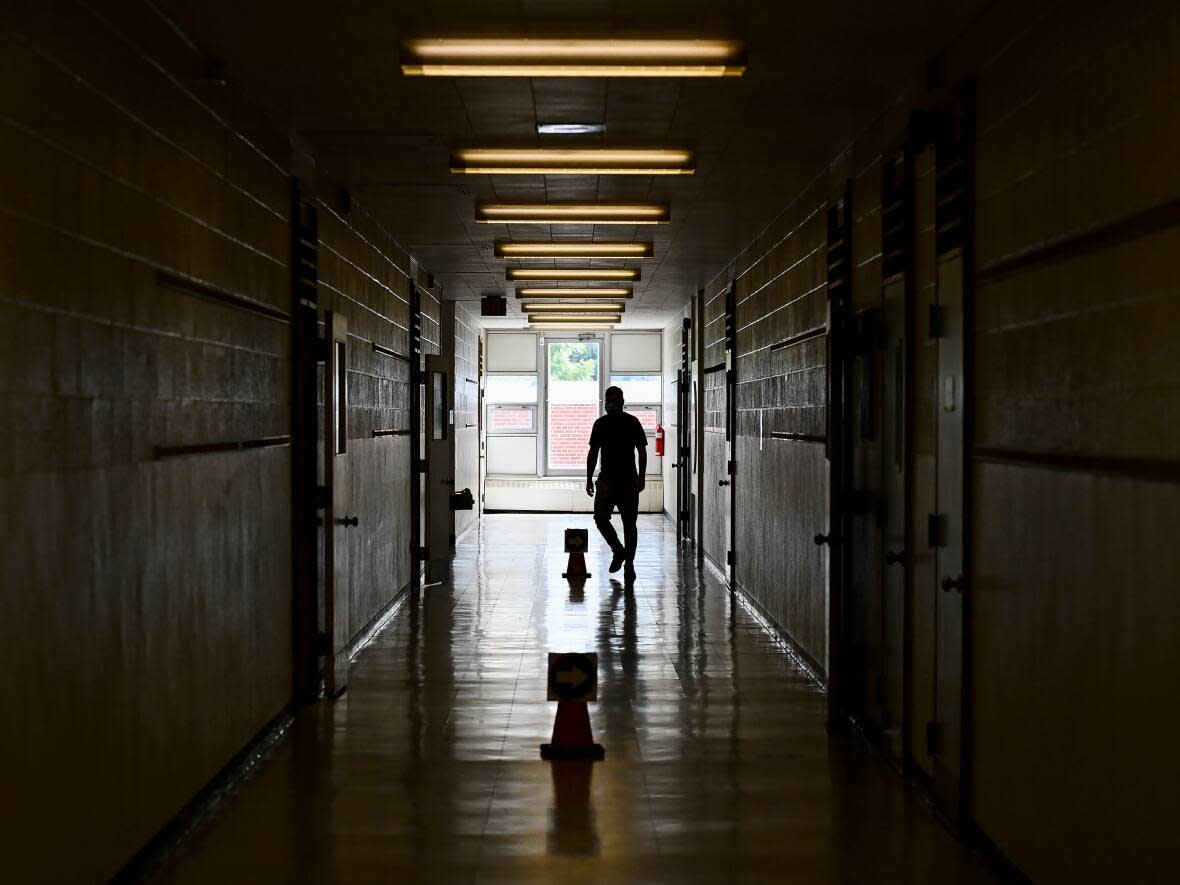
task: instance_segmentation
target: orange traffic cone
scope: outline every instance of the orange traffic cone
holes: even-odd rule
[[[589,578],[591,575],[586,569],[584,553],[580,551],[573,551],[569,553],[567,565],[567,571],[561,574],[563,578]]]
[[[582,701],[558,701],[551,743],[541,744],[540,750],[542,759],[567,758],[586,758],[600,760],[605,759],[605,749],[593,741],[592,731],[586,703]]]

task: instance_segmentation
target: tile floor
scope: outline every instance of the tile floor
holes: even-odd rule
[[[637,582],[630,589],[608,579],[605,550],[587,557],[593,575],[578,592],[563,578],[562,530],[567,526],[594,529],[588,516],[493,515],[460,543],[451,580],[406,603],[354,662],[349,691],[337,702],[320,702],[303,713],[282,745],[155,878],[160,882],[507,883],[978,883],[994,881],[887,767],[848,738],[827,738],[824,696],[734,595],[678,552],[672,528],[662,517],[641,516]],[[545,701],[546,654],[552,650],[596,651],[599,657],[599,702],[589,706],[596,739],[607,748],[605,762],[542,762],[537,745],[549,739],[555,706]]]

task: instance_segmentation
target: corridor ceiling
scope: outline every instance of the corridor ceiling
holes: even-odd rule
[[[311,3],[304,0],[156,0],[156,5],[206,54],[223,62],[227,76],[276,120],[314,148],[320,167],[352,193],[441,284],[444,298],[476,301],[481,294],[513,293],[503,271],[510,266],[555,266],[553,261],[495,259],[493,240],[653,240],[653,259],[559,262],[557,266],[638,267],[643,271],[621,328],[657,328],[671,322],[694,292],[709,281],[918,75],[924,61],[948,44],[985,5],[984,0],[811,3],[775,0],[361,0]],[[743,77],[715,79],[421,78],[401,74],[399,44],[413,37],[518,37],[522,36],[737,38],[746,43],[748,69]],[[696,151],[696,174],[671,176],[454,175],[448,161],[451,147],[504,145],[538,147],[690,147]],[[668,201],[671,224],[645,226],[476,224],[475,201],[552,201],[603,202]],[[587,136],[537,135],[537,123],[605,123],[605,133]],[[518,301],[509,297],[509,318],[484,321],[488,327],[518,327],[524,323]]]

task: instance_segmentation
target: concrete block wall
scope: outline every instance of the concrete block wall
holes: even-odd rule
[[[409,363],[373,350],[374,344],[408,355],[410,281],[415,268],[410,256],[358,205],[343,214],[336,209],[335,188],[325,185],[317,201],[319,216],[319,305],[345,317],[348,325],[347,366],[348,389],[347,466],[351,515],[358,516],[358,527],[349,531],[349,634],[361,632],[410,581],[410,515],[405,505],[409,499],[411,451],[410,436],[373,436],[373,431],[410,429]]]
[[[1168,843],[1171,799],[1180,787],[1180,773],[1169,743],[1179,716],[1158,694],[1180,671],[1177,547],[1166,534],[1180,519],[1178,488],[1180,389],[1173,344],[1180,326],[1180,285],[1175,270],[1180,130],[1174,110],[1180,86],[1180,13],[1173,3],[1146,2],[1118,8],[1096,2],[1028,4],[997,3],[926,68],[933,94],[970,73],[976,77],[975,296],[973,312],[975,430],[970,452],[969,725],[969,816],[987,839],[1035,882],[1165,881],[1180,874]],[[828,176],[813,193],[784,196],[789,208],[704,294],[706,366],[721,359],[718,298],[726,279],[738,279],[738,580],[813,657],[822,660],[822,622],[809,634],[809,617],[823,617],[823,563],[802,546],[787,553],[793,576],[775,558],[775,549],[802,535],[800,502],[815,501],[815,531],[826,503],[825,459],[801,465],[803,446],[780,464],[765,422],[784,394],[758,349],[809,325],[803,283],[809,250],[823,243],[823,203],[853,179],[854,310],[880,298],[880,161],[904,134],[906,115],[928,98],[917,85],[832,162]],[[914,156],[917,193],[911,495],[914,537],[924,537],[926,513],[934,512],[937,349],[926,328],[926,309],[935,298],[933,149]],[[910,724],[915,735],[932,719],[935,574],[930,556],[918,544],[911,557]],[[759,586],[759,575],[772,575],[818,603],[810,612],[774,600],[775,588]],[[705,379],[706,446],[721,425],[717,386]],[[808,431],[823,432],[822,410],[774,413]],[[910,760],[929,774],[930,760],[916,739]],[[704,550],[719,543],[710,537],[707,475]],[[793,320],[768,333],[773,310]],[[870,473],[878,451],[857,452]],[[765,285],[779,275],[795,294]],[[719,472],[719,458],[706,456],[706,471]],[[810,367],[822,372],[822,352]]]
[[[1180,7],[1149,1],[1120,7],[1090,2],[1000,6],[945,61],[949,72],[971,69],[978,75],[975,339],[974,578],[971,643],[972,813],[989,837],[1036,882],[1159,881],[1180,877],[1180,864],[1169,847],[1173,801],[1180,779],[1171,743],[1180,715],[1158,692],[1180,675],[1180,598],[1176,593],[1180,554],[1169,536],[1180,519],[1180,374],[1175,354],[1180,325],[1180,278],[1175,267],[1180,235],[1173,222],[1132,224],[1121,237],[997,274],[1002,261],[1129,220],[1180,199],[1180,121]]]
[[[826,339],[822,337],[777,349],[774,345],[826,322],[826,188],[817,185],[796,198],[735,260],[727,272],[706,290],[705,364],[710,367],[724,360],[722,293],[730,278],[735,281],[737,345],[734,362],[737,401],[733,451],[738,471],[732,487],[737,497],[737,583],[761,605],[821,669],[826,665],[826,585],[823,549],[815,547],[812,536],[827,529],[827,466],[823,442],[771,437],[777,431],[822,437],[826,432]],[[709,428],[723,428],[724,373],[705,375],[706,445],[704,534],[707,552],[718,523],[709,502],[724,465],[723,435]]]
[[[143,4],[46,3],[5,5],[0,20],[0,491],[9,515],[1,540],[0,645],[7,678],[0,680],[0,752],[9,763],[3,796],[16,809],[3,839],[6,870],[18,881],[103,881],[114,874],[287,705],[292,695],[291,449],[281,443],[253,449],[158,458],[157,448],[281,438],[290,432],[289,222],[292,157],[289,143],[237,90],[208,81],[205,62]],[[408,580],[408,529],[399,528],[398,485],[409,487],[407,440],[370,438],[376,426],[408,427],[405,366],[376,358],[363,337],[405,351],[408,259],[359,209],[339,217],[327,198],[320,203],[322,296],[329,306],[348,312],[355,338],[349,354],[354,499],[373,534],[355,547],[351,621],[360,626]],[[426,337],[437,347],[438,300],[427,297]]]
[[[0,681],[0,750],[9,763],[4,797],[19,811],[6,826],[5,865],[21,881],[103,881],[115,872],[288,702],[291,692],[290,447],[156,459],[156,448],[282,436],[288,432],[289,325],[204,297],[160,276],[197,281],[285,311],[289,303],[288,242],[289,184],[285,156],[240,137],[232,122],[235,111],[188,90],[159,59],[183,55],[165,30],[51,4],[7,4],[0,31],[0,370],[3,452],[0,492],[9,519],[3,532],[0,637],[7,677]]]

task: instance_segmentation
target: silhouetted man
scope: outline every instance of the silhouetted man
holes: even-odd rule
[[[615,573],[625,564],[625,578],[634,578],[634,558],[637,542],[637,519],[640,493],[645,486],[647,436],[636,416],[623,412],[624,398],[621,388],[611,386],[605,393],[605,414],[595,421],[590,438],[587,462],[587,494],[594,497],[594,520],[600,532],[612,550],[613,558],[608,571]],[[616,506],[623,524],[625,544],[620,544],[618,536],[611,523],[611,515]],[[596,492],[593,473],[601,449],[602,462]],[[636,450],[638,454],[638,470],[636,463]]]

